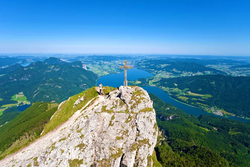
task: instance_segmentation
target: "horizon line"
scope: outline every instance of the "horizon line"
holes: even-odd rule
[[[57,52],[59,53],[0,53],[0,56],[4,56],[3,54],[9,55],[11,54],[15,55],[16,54],[38,54],[43,55],[54,54],[54,55],[58,54],[75,55],[93,55],[91,56],[99,55],[97,56],[106,55],[104,56],[109,55],[133,55],[148,56],[152,55],[153,57],[153,55],[160,56],[219,56],[226,57],[224,56],[233,57],[250,57],[250,55],[214,55],[198,54],[169,54],[165,53],[167,54],[161,53],[162,54],[158,53],[63,53]],[[21,56],[23,55],[18,55]]]

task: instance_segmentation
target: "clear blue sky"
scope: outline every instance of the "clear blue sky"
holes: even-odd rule
[[[78,0],[80,1],[66,0],[0,0],[0,53],[109,53],[123,53],[162,54],[219,55],[245,55],[250,56],[250,0],[234,0],[187,0],[183,1],[177,0],[130,0],[104,0],[100,1],[92,0]]]

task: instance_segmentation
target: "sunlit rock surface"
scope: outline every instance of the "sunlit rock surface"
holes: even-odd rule
[[[153,164],[151,157],[157,140],[158,130],[155,117],[155,111],[153,108],[153,104],[147,92],[143,89],[139,87],[121,87],[117,90],[111,92],[106,96],[99,96],[91,101],[78,111],[67,121],[58,128],[50,132],[18,152],[7,157],[0,162],[0,166],[46,166],[53,167],[60,166],[64,167],[71,166],[110,166],[115,167],[152,166]],[[79,99],[76,103],[81,103],[83,99]],[[62,105],[60,105],[59,110]]]

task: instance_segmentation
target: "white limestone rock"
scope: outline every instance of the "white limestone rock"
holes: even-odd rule
[[[95,167],[107,166],[118,167],[123,166],[132,167],[136,166],[140,167],[153,166],[151,158],[149,158],[152,154],[157,141],[158,129],[155,117],[155,111],[153,108],[153,104],[147,92],[143,89],[139,87],[120,87],[119,90],[115,90],[110,92],[109,96],[100,96],[87,104],[81,109],[76,112],[71,118],[58,128],[42,137],[18,152],[0,161],[0,166],[32,166],[67,167],[76,164],[82,167],[97,166]],[[76,103],[80,102],[84,99],[81,97]],[[119,95],[122,89],[121,98]]]

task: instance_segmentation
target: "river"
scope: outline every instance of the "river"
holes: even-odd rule
[[[184,111],[189,114],[196,116],[200,116],[202,114],[206,115],[210,115],[218,117],[221,117],[210,113],[205,112],[199,109],[183,103],[177,101],[169,96],[168,93],[164,92],[164,91],[157,87],[148,86],[144,86],[146,87],[142,87],[149,93],[153,93],[166,103],[170,103],[174,106]],[[116,74],[112,74],[100,77],[97,82],[97,84],[102,83],[103,86],[107,86],[118,87],[122,85],[123,85],[124,77],[124,72]],[[139,69],[134,68],[128,70],[128,80],[136,80],[140,78],[147,78],[154,75],[152,75],[152,74],[143,70],[139,70]],[[250,120],[248,120],[236,117],[230,116],[228,118],[234,120],[236,120],[244,122],[250,122]],[[227,117],[223,117],[224,118],[226,118]]]

